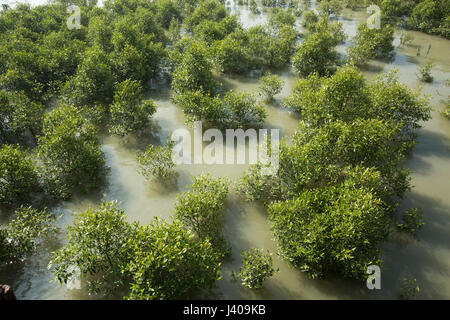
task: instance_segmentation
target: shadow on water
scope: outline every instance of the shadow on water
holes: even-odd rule
[[[437,158],[441,161],[447,162],[450,161],[450,141],[442,135],[429,130],[426,127],[419,130],[418,143],[415,147],[412,154],[407,162],[407,166],[414,172],[422,174],[429,173],[435,162],[430,162],[430,157]]]

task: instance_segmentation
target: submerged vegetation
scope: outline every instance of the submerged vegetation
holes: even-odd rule
[[[242,261],[242,265],[236,277],[240,279],[242,285],[248,288],[253,289],[261,289],[263,285],[266,280],[274,275],[278,271],[273,268],[273,263],[272,258],[269,252],[265,253],[262,249],[253,248],[253,249],[246,251],[241,252]],[[236,275],[232,274],[235,278]]]
[[[411,188],[409,171],[401,166],[413,149],[420,124],[431,117],[428,99],[400,82],[394,70],[368,81],[358,68],[374,59],[389,60],[394,57],[394,25],[406,16],[405,27],[449,37],[450,10],[446,1],[374,1],[382,8],[382,25],[379,30],[360,24],[345,57],[336,50],[347,39],[342,23],[335,21],[345,6],[354,9],[364,7],[367,1],[321,0],[317,12],[309,10],[308,3],[262,0],[263,10],[274,9],[267,24],[244,28],[236,16],[230,15],[221,0],[106,0],[103,7],[96,6],[94,1],[75,1],[81,8],[81,28],[67,29],[67,0],[58,0],[54,3],[34,8],[24,5],[0,10],[0,207],[12,217],[6,226],[0,228],[0,267],[22,259],[34,250],[44,237],[56,232],[54,214],[43,207],[79,196],[97,195],[108,180],[102,137],[115,134],[125,145],[130,137],[139,137],[151,130],[150,121],[157,111],[157,103],[151,99],[155,83],[169,82],[171,99],[188,122],[202,121],[205,127],[219,129],[256,129],[264,127],[268,109],[285,84],[277,72],[291,67],[298,78],[289,95],[280,104],[298,119],[297,132],[281,141],[278,171],[269,176],[263,163],[252,165],[234,185],[227,179],[204,174],[194,177],[191,185],[177,196],[170,222],[156,217],[148,226],[129,221],[117,202],[103,202],[77,215],[66,231],[66,241],[52,256],[50,267],[57,281],[63,284],[80,278],[90,292],[104,298],[147,299],[176,299],[195,298],[214,287],[220,276],[221,266],[232,253],[225,234],[227,201],[233,192],[247,200],[263,202],[271,229],[278,245],[278,255],[292,266],[318,279],[334,275],[365,281],[367,266],[381,263],[381,244],[387,239],[400,201]],[[169,140],[164,146],[149,145],[135,156],[140,172],[146,179],[177,185],[178,177],[172,154],[173,142]],[[242,252],[242,265],[237,276],[244,287],[256,289],[276,273],[271,255],[258,248]],[[255,93],[228,89],[221,76],[233,77],[257,74],[259,99]],[[420,209],[412,209],[405,212],[397,228],[412,233],[422,226]],[[432,81],[430,64],[420,69],[422,81]],[[253,14],[260,14],[259,2],[245,0]],[[153,207],[150,214],[159,216],[158,208]],[[412,283],[404,295],[413,295]],[[306,29],[302,35],[298,30],[301,24]]]

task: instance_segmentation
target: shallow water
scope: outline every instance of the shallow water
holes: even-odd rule
[[[232,196],[227,203],[224,233],[232,248],[232,260],[224,264],[222,272],[223,278],[217,284],[217,288],[205,298],[234,299],[374,299],[383,298],[392,299],[397,297],[401,277],[408,275],[415,277],[421,289],[420,298],[450,299],[450,141],[450,122],[443,118],[439,113],[450,93],[450,89],[444,86],[445,79],[450,78],[450,58],[445,53],[450,51],[450,42],[444,39],[412,31],[415,39],[411,45],[398,49],[393,63],[373,62],[365,72],[368,79],[373,78],[377,74],[397,67],[400,80],[412,88],[423,87],[423,93],[431,95],[431,103],[434,108],[432,120],[428,121],[420,131],[419,142],[413,154],[406,164],[413,171],[412,183],[415,187],[405,200],[402,207],[423,206],[426,225],[419,231],[415,239],[395,232],[383,246],[383,258],[385,262],[381,277],[381,290],[374,292],[367,289],[364,283],[347,281],[339,279],[311,280],[303,273],[290,267],[276,256],[276,244],[270,231],[265,211],[259,204],[243,204]],[[177,167],[178,176],[177,185],[169,190],[155,182],[149,182],[137,173],[136,153],[147,140],[153,143],[163,143],[175,129],[186,127],[182,111],[169,101],[170,93],[165,87],[157,87],[149,93],[159,107],[153,118],[154,135],[146,140],[123,140],[112,137],[102,137],[102,147],[110,170],[107,187],[103,194],[62,203],[57,210],[63,214],[59,222],[62,227],[71,222],[76,213],[98,203],[101,199],[118,200],[131,221],[137,220],[147,224],[155,215],[170,219],[177,194],[189,186],[192,175],[208,172],[217,177],[226,177],[234,181],[247,169],[248,165],[182,165]],[[19,299],[85,299],[89,297],[84,289],[73,289],[50,282],[51,274],[46,268],[48,257],[44,250],[22,265],[9,268],[0,273],[1,281],[12,285]],[[254,247],[265,248],[274,253],[274,265],[281,271],[268,281],[265,288],[257,292],[245,289],[231,280],[230,273],[239,269],[240,264],[239,251]],[[268,113],[265,128],[280,128],[282,136],[289,136],[295,129],[298,120],[280,107],[280,101],[289,94],[296,78],[290,70],[276,72],[285,81],[285,86],[272,105],[266,107]],[[258,79],[248,77],[221,77],[224,88],[256,92]],[[244,26],[248,27],[266,22],[268,12],[258,15],[252,14],[246,6],[236,6],[231,2],[230,9],[239,16]],[[369,16],[365,11],[355,12],[346,10],[339,20],[343,22],[345,32],[350,36],[355,35],[357,26]],[[416,78],[417,66],[428,59],[433,59],[436,64],[433,70],[435,81],[431,84],[423,84]],[[428,57],[417,56],[417,47],[422,46],[424,54],[430,43],[432,47]],[[344,53],[349,40],[339,50]],[[399,32],[397,32],[395,45],[399,44]]]

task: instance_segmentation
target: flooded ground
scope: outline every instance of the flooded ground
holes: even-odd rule
[[[243,204],[232,195],[227,203],[225,228],[224,233],[232,248],[232,260],[224,264],[222,271],[223,278],[217,284],[217,288],[205,298],[219,299],[397,299],[401,278],[408,275],[416,278],[421,290],[419,298],[450,299],[450,122],[439,114],[448,98],[450,89],[444,85],[450,74],[450,40],[411,31],[415,38],[410,46],[398,47],[396,57],[392,63],[373,62],[364,73],[370,79],[381,73],[397,67],[400,80],[412,88],[422,87],[423,93],[431,95],[432,117],[419,132],[419,142],[413,154],[405,165],[412,170],[412,183],[415,187],[402,204],[403,209],[412,206],[423,206],[426,225],[419,231],[416,238],[395,232],[383,246],[383,265],[381,277],[381,290],[369,291],[364,283],[345,281],[339,279],[311,280],[303,273],[290,267],[276,255],[276,244],[270,231],[264,208],[257,204]],[[155,216],[170,218],[177,195],[188,187],[192,176],[205,172],[235,180],[247,169],[248,165],[182,165],[177,167],[178,177],[177,186],[169,191],[156,182],[148,182],[137,173],[136,152],[142,147],[143,141],[125,141],[112,137],[102,137],[103,148],[110,170],[107,187],[103,194],[63,203],[56,210],[63,214],[59,224],[64,228],[77,213],[100,202],[102,198],[108,200],[118,200],[128,215],[129,220],[147,223]],[[1,283],[10,283],[19,299],[84,299],[91,298],[83,288],[79,289],[51,282],[52,275],[47,269],[48,254],[43,250],[20,266],[16,265],[0,273]],[[261,291],[248,290],[231,280],[230,273],[239,269],[241,250],[254,247],[265,248],[274,253],[274,266],[280,270]],[[147,141],[161,143],[176,129],[185,127],[185,120],[180,109],[170,102],[170,92],[163,86],[152,90],[148,95],[155,100],[158,110],[153,118],[153,137]],[[265,127],[270,128],[279,128],[282,136],[293,134],[298,120],[280,107],[280,101],[289,94],[295,81],[295,75],[289,70],[284,70],[276,73],[285,81],[285,86],[272,105],[266,106],[268,114]],[[268,10],[259,15],[252,14],[246,6],[239,6],[227,1],[227,6],[232,13],[237,14],[245,28],[267,22]],[[258,79],[249,77],[221,77],[224,88],[256,92]],[[346,10],[340,20],[349,37],[355,35],[358,24],[365,21],[369,15],[364,11],[354,12]],[[417,66],[424,63],[432,58],[436,64],[432,72],[435,80],[432,84],[423,84],[416,78]],[[395,45],[399,46],[400,31],[396,31]],[[338,49],[344,54],[348,41]],[[422,47],[421,56],[417,56],[418,46]],[[429,56],[424,56],[430,44]]]

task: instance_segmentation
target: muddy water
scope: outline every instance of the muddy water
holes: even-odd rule
[[[368,79],[396,67],[402,82],[413,88],[422,87],[424,94],[430,94],[433,107],[433,118],[420,130],[419,141],[414,153],[405,165],[413,170],[412,183],[415,187],[405,200],[401,208],[423,205],[425,225],[415,238],[395,233],[383,246],[382,289],[376,292],[369,291],[363,283],[335,279],[311,280],[303,273],[291,268],[276,256],[276,245],[269,228],[264,208],[256,204],[243,204],[233,197],[228,200],[226,213],[225,235],[232,247],[232,260],[223,265],[222,278],[213,292],[205,298],[234,299],[371,299],[384,298],[393,299],[397,297],[401,276],[412,276],[416,278],[421,289],[420,298],[450,298],[450,142],[450,122],[442,118],[439,113],[450,92],[444,85],[445,79],[450,78],[450,57],[444,53],[450,52],[450,42],[444,39],[419,33],[412,32],[415,38],[412,45],[398,48],[395,60],[391,63],[374,62],[364,71]],[[57,209],[62,215],[59,224],[63,227],[72,221],[75,215],[102,200],[118,200],[131,221],[148,223],[155,215],[170,219],[177,194],[188,187],[193,176],[205,171],[217,177],[226,177],[234,181],[249,167],[245,165],[182,165],[177,167],[178,177],[176,186],[168,189],[155,182],[149,182],[137,173],[136,154],[146,143],[163,143],[175,129],[186,127],[182,111],[170,102],[170,91],[163,86],[152,90],[149,94],[156,102],[158,110],[153,119],[151,137],[123,140],[111,137],[102,137],[102,147],[110,170],[107,187],[102,194],[61,204]],[[52,276],[45,267],[49,256],[43,250],[22,265],[2,271],[0,278],[4,282],[12,285],[18,297],[24,299],[82,299],[91,298],[84,289],[49,282]],[[274,253],[274,265],[281,270],[268,283],[263,290],[257,292],[245,289],[230,279],[230,272],[238,270],[240,263],[239,255],[241,250],[254,247],[266,248]],[[286,82],[283,91],[275,97],[275,102],[267,106],[268,116],[265,127],[270,128],[279,128],[282,136],[289,136],[295,129],[297,120],[280,107],[280,101],[288,95],[295,81],[295,77],[290,70],[284,70],[276,73]],[[260,15],[253,15],[246,6],[237,6],[232,3],[226,6],[240,18],[245,27],[266,23],[269,12],[264,12]],[[257,88],[257,79],[253,77],[221,77],[225,89],[255,92]],[[366,20],[369,15],[364,12],[345,11],[340,19],[348,36],[353,36],[359,23]],[[432,84],[421,84],[416,78],[417,66],[423,63],[432,58],[436,64],[433,73],[435,80]],[[418,45],[422,47],[422,56],[417,56]],[[432,48],[427,56],[423,57],[430,43]],[[348,42],[338,49],[344,53]],[[399,31],[395,43],[399,44]]]

